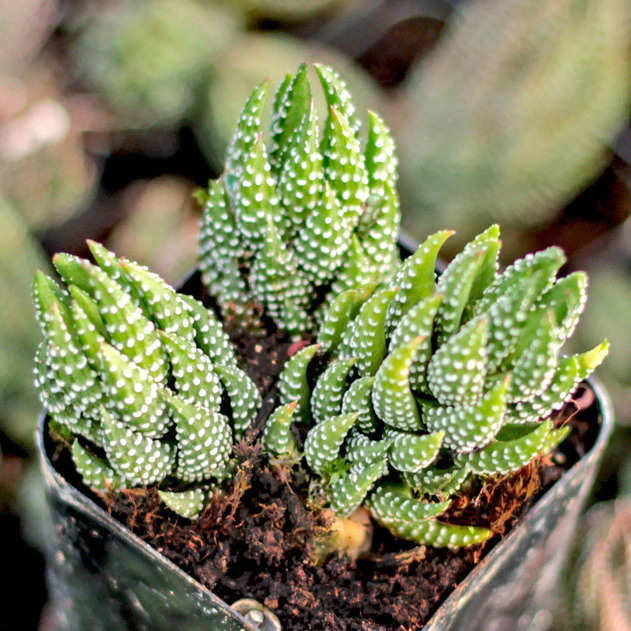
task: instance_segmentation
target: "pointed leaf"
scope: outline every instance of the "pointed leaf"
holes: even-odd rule
[[[389,344],[390,351],[398,346],[409,342],[417,336],[424,337],[417,350],[412,363],[410,377],[411,390],[426,392],[427,388],[426,379],[427,367],[432,354],[432,342],[434,319],[443,297],[440,293],[421,300],[407,311],[401,319],[392,334]]]
[[[174,335],[169,335],[161,331],[161,337],[163,345],[170,359],[171,373],[174,380],[174,388],[181,398],[194,405],[200,404],[212,411],[218,411],[221,404],[222,387],[218,376],[211,361],[205,353],[193,344]]]
[[[414,499],[406,486],[401,484],[387,482],[378,484],[371,494],[369,502],[371,512],[384,524],[402,521],[416,522],[431,519],[440,515],[445,512],[451,503],[450,501],[438,502],[427,502]]]
[[[239,179],[237,196],[233,205],[239,231],[254,248],[258,249],[264,241],[267,231],[268,221],[270,217],[276,222],[281,232],[284,232],[285,226],[280,224],[282,219],[279,200],[276,191],[276,182],[271,176],[271,172],[261,134],[244,155],[242,173]]]
[[[483,391],[486,375],[486,348],[488,325],[488,318],[478,317],[468,322],[454,335],[447,340],[434,354],[428,366],[427,375],[428,384],[431,391],[441,405],[458,406],[470,405],[476,401]]]
[[[390,353],[385,359],[377,372],[372,392],[372,399],[375,411],[380,419],[392,427],[406,431],[416,431],[422,427],[416,402],[410,388],[409,378],[411,365],[416,351],[423,340],[419,337],[406,344],[401,345]]]
[[[342,263],[345,254],[348,248],[348,241],[352,232],[347,228],[342,218],[342,206],[327,182],[323,193],[312,212],[307,218],[302,228],[298,231],[294,244],[298,263],[309,279],[315,285],[323,285],[331,280]]]
[[[354,321],[349,347],[348,354],[357,359],[357,366],[361,376],[374,376],[381,364],[386,353],[386,336],[385,325],[387,308],[398,290],[385,288],[372,295],[363,305]]]
[[[340,414],[342,404],[343,396],[346,390],[346,384],[349,373],[355,363],[354,359],[334,361],[327,368],[319,377],[314,388],[311,398],[311,412],[315,421],[319,423],[330,417],[335,416]]]
[[[262,437],[263,450],[269,455],[275,457],[291,457],[297,453],[297,448],[296,441],[291,430],[291,424],[298,401],[293,401],[278,408],[273,412],[266,422]]]
[[[175,450],[173,446],[142,434],[119,422],[107,411],[103,409],[101,415],[104,431],[104,446],[109,462],[116,472],[123,477],[130,486],[136,486],[149,485],[160,482],[173,471],[175,463]]]
[[[352,102],[352,98],[344,80],[333,70],[329,67],[319,64],[314,64],[324,92],[329,109],[334,108],[344,116],[347,121],[352,132],[356,137],[360,126],[360,122],[355,115],[355,108]],[[327,121],[327,130],[330,123]]]
[[[255,384],[245,372],[236,366],[215,366],[214,369],[218,375],[228,396],[230,402],[232,423],[235,439],[242,438],[255,420],[261,405],[261,396]]]
[[[107,460],[96,455],[81,445],[76,439],[72,445],[71,453],[73,461],[86,486],[95,489],[105,491],[112,489],[117,489],[124,488],[125,484],[124,480],[110,465]]]
[[[239,181],[243,174],[242,169],[245,155],[250,152],[261,130],[261,117],[270,82],[265,81],[255,89],[243,108],[236,128],[227,150],[224,175],[224,179],[229,196],[234,202],[238,193]]]
[[[335,297],[326,311],[318,333],[318,341],[322,346],[324,352],[334,350],[340,342],[343,333],[349,324],[356,316],[361,306],[370,295],[373,289],[372,285],[346,290]]]
[[[276,173],[281,173],[287,159],[290,148],[290,139],[309,112],[312,100],[310,87],[307,75],[307,65],[302,63],[294,76],[287,75],[277,90],[274,100],[271,126],[272,136],[270,144],[270,161]]]
[[[376,430],[378,421],[372,406],[372,389],[374,381],[374,377],[361,377],[351,383],[343,396],[342,405],[342,413],[345,414],[355,412],[360,413],[357,422],[357,427],[363,431],[369,433]]]
[[[378,461],[383,463],[387,471],[387,462],[386,458],[392,443],[392,439],[374,440],[369,438],[359,430],[357,425],[349,433],[345,447],[347,460],[352,463],[365,464],[371,464]]]
[[[312,344],[301,349],[292,357],[286,362],[279,379],[279,385],[280,399],[283,404],[292,402],[296,402],[296,408],[295,415],[305,417],[309,411],[309,396],[311,391],[307,379],[307,372],[311,361],[320,348],[320,344]]]
[[[507,392],[510,382],[510,378],[505,378],[486,394],[477,402],[458,408],[428,406],[423,408],[423,419],[429,430],[436,431],[443,430],[446,434],[444,442],[445,446],[459,452],[469,452],[482,447],[489,443],[496,435],[502,427],[506,410]]]
[[[232,451],[232,434],[229,421],[224,415],[189,403],[177,396],[171,395],[167,397],[175,422],[177,442],[177,466],[175,474],[179,480],[187,482],[203,481],[211,477],[221,477]]]
[[[360,463],[353,465],[347,475],[337,480],[330,486],[329,503],[334,512],[341,517],[347,517],[357,510],[376,481],[384,475],[384,466],[387,471],[385,459],[369,464]]]
[[[316,207],[321,198],[324,187],[323,159],[319,151],[318,125],[317,116],[312,106],[304,116],[302,122],[289,141],[286,150],[287,154],[282,169],[279,174],[278,186],[280,198],[285,212],[289,219],[290,235],[293,235],[296,231],[300,234],[308,218]]]
[[[546,438],[551,430],[552,425],[550,421],[544,421],[527,434],[519,438],[508,441],[497,441],[476,452],[467,455],[460,460],[460,464],[465,465],[472,473],[480,475],[503,475],[519,469],[529,463],[534,457],[540,453],[544,446]]]
[[[437,431],[433,433],[421,435],[395,430],[387,430],[385,437],[392,439],[392,445],[390,449],[389,462],[397,471],[414,473],[426,468],[434,462],[438,456],[445,437],[445,431]]]
[[[190,313],[195,333],[195,343],[212,361],[214,365],[238,368],[236,353],[228,335],[212,310],[206,308],[201,303],[190,296],[180,295],[181,300],[186,303]]]
[[[196,519],[203,510],[207,500],[205,492],[203,488],[195,488],[184,491],[165,491],[159,490],[158,494],[163,503],[174,512],[188,519]]]
[[[351,414],[337,415],[322,421],[310,429],[305,440],[304,449],[305,458],[309,466],[315,473],[323,474],[328,466],[335,462],[339,456],[341,446],[348,432],[358,418],[357,412]]]
[[[452,235],[454,231],[441,231],[431,235],[419,246],[414,254],[404,261],[391,280],[389,285],[400,289],[398,294],[393,300],[387,314],[387,323],[389,331],[393,330],[406,312],[421,300],[428,297],[434,293],[436,275],[435,271],[438,252],[446,240]]]
[[[116,422],[130,427],[136,432],[151,438],[158,438],[164,435],[168,428],[170,421],[161,397],[159,385],[150,378],[147,371],[134,363],[112,346],[102,342],[100,346],[101,368],[101,377],[103,385],[103,403]]]

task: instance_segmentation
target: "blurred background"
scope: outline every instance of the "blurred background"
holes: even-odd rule
[[[591,276],[590,301],[574,344],[582,350],[609,336],[613,353],[599,372],[613,396],[618,426],[575,546],[564,602],[559,603],[559,629],[614,631],[631,630],[631,278],[631,108],[631,0],[0,0],[0,450],[0,553],[5,577],[0,610],[0,631],[37,629],[46,603],[41,550],[44,542],[42,494],[34,451],[34,430],[40,406],[32,384],[32,359],[38,336],[31,307],[30,282],[35,269],[47,269],[50,255],[60,250],[85,255],[85,238],[97,239],[178,283],[194,265],[199,211],[191,196],[194,189],[221,173],[224,148],[243,102],[255,84],[269,76],[276,82],[303,61],[321,61],[334,67],[346,78],[360,112],[372,107],[386,117],[400,145],[402,205],[405,231],[417,240],[440,227],[457,229],[454,250],[493,221],[501,224],[507,260],[556,242],[568,252],[568,269],[587,269]]]

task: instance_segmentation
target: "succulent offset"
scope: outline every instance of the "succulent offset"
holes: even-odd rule
[[[275,456],[295,456],[300,453],[289,432],[291,420],[308,425],[303,455],[329,504],[339,516],[346,517],[365,504],[376,520],[401,538],[434,545],[454,547],[482,542],[492,534],[486,528],[448,524],[438,519],[472,476],[504,475],[520,469],[538,455],[552,450],[569,433],[569,427],[555,428],[547,417],[560,408],[607,354],[607,341],[583,354],[560,358],[559,350],[574,329],[585,303],[587,279],[581,271],[559,279],[557,273],[566,259],[560,249],[552,247],[519,260],[502,272],[498,272],[499,230],[494,225],[470,242],[437,279],[434,271],[438,250],[452,233],[447,230],[433,234],[380,287],[344,291],[332,301],[324,317],[317,343],[303,348],[286,364],[279,383],[283,413],[271,418],[265,449]],[[319,372],[313,384],[312,370]]]
[[[247,326],[257,325],[257,306],[262,305],[278,327],[297,337],[313,329],[313,315],[328,296],[378,280],[390,273],[398,258],[396,245],[399,223],[399,205],[396,191],[397,165],[393,139],[379,115],[370,112],[366,143],[362,150],[358,133],[360,125],[344,83],[329,67],[315,66],[329,107],[320,133],[306,68],[303,64],[294,76],[288,74],[276,92],[272,109],[271,134],[266,147],[261,123],[269,83],[262,83],[247,100],[228,150],[224,174],[203,194],[204,216],[200,239],[200,266],[205,284],[218,301],[226,318],[235,317]]]
[[[98,266],[71,255],[59,254],[54,259],[55,267],[65,283],[64,289],[40,272],[34,280],[34,294],[38,319],[45,337],[37,354],[36,381],[57,432],[71,442],[73,461],[87,485],[101,490],[159,484],[162,500],[177,512],[191,518],[200,512],[206,500],[206,492],[214,482],[227,477],[233,442],[243,435],[259,409],[260,397],[251,379],[237,366],[235,353],[215,315],[194,299],[179,294],[156,275],[136,263],[119,258],[97,243],[88,243]]]

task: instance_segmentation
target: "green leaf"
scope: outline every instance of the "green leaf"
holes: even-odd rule
[[[394,522],[385,526],[397,537],[421,544],[454,549],[476,545],[485,541],[491,537],[493,533],[488,528],[448,524],[435,520],[427,520],[418,522]]]
[[[125,484],[124,480],[110,465],[107,460],[96,455],[81,445],[76,439],[72,445],[71,453],[73,461],[86,486],[95,489],[105,491],[116,489],[124,488]]]
[[[487,257],[484,249],[469,250],[465,249],[454,258],[437,281],[436,292],[444,295],[436,316],[435,323],[438,344],[442,344],[457,332],[463,323],[466,308],[469,303],[472,291],[477,278]]]
[[[240,179],[243,174],[243,165],[245,156],[251,149],[261,132],[261,117],[270,82],[265,81],[255,89],[243,108],[236,128],[227,150],[224,176],[223,176],[228,193],[234,204],[238,192]]]
[[[343,220],[343,210],[341,204],[326,181],[324,191],[313,211],[299,230],[294,245],[297,255],[298,263],[309,279],[315,285],[324,285],[330,281],[341,264],[348,247],[348,242],[351,232],[346,226]]]
[[[392,443],[392,439],[372,440],[360,431],[358,424],[350,431],[347,438],[345,447],[346,453],[346,459],[352,463],[369,464],[379,461],[383,463],[387,472],[387,462],[386,458]]]
[[[360,121],[355,115],[355,108],[352,102],[352,98],[347,88],[344,80],[333,70],[329,67],[319,64],[314,64],[317,73],[321,83],[329,110],[334,108],[345,117],[354,136],[357,136],[360,126]],[[328,121],[324,134],[330,133],[329,128],[332,122]]]
[[[422,426],[416,402],[410,388],[409,378],[411,365],[416,351],[423,340],[419,337],[406,344],[401,345],[390,353],[385,359],[377,372],[372,391],[372,399],[374,408],[379,418],[392,427],[406,431],[418,431]]]
[[[264,452],[273,457],[293,457],[297,452],[297,446],[296,441],[291,430],[291,425],[298,401],[293,401],[278,408],[273,412],[266,422],[262,437],[262,443]]]
[[[357,421],[357,427],[363,431],[369,433],[376,430],[378,420],[374,412],[372,404],[372,389],[374,382],[374,377],[362,377],[353,381],[343,395],[342,406],[341,412],[344,414],[356,412],[360,414]]]
[[[376,112],[368,111],[369,125],[368,135],[365,150],[365,163],[371,195],[380,198],[396,191],[398,176],[398,160],[394,138],[384,121]]]
[[[561,358],[554,376],[545,392],[530,401],[514,403],[508,406],[507,415],[507,420],[518,423],[526,423],[535,421],[548,416],[554,411],[561,408],[571,397],[579,383],[592,373],[604,359],[608,353],[610,343],[606,340],[593,349],[582,354]]]
[[[478,401],[461,407],[440,407],[428,406],[423,408],[423,421],[430,431],[442,431],[446,433],[444,445],[458,452],[469,452],[482,447],[489,443],[501,429],[504,419],[510,378],[506,377]]]
[[[181,516],[192,520],[196,519],[203,510],[207,500],[206,493],[203,488],[199,487],[183,491],[167,491],[159,490],[158,494],[162,502],[171,510]]]
[[[353,235],[351,239],[347,253],[331,285],[329,296],[335,296],[340,293],[352,289],[357,289],[369,286],[373,286],[380,280],[376,271],[370,267],[370,262],[357,236]]]
[[[376,486],[370,497],[369,504],[371,512],[384,524],[402,521],[416,522],[431,519],[444,513],[450,505],[451,501],[437,502],[427,502],[419,500],[413,498],[408,488],[404,484],[387,482]]]
[[[210,183],[207,198],[203,209],[199,240],[199,266],[204,284],[212,295],[218,298],[223,309],[230,304],[231,309],[246,319],[252,315],[252,305],[248,304],[249,292],[239,268],[239,258],[245,257],[245,248],[232,211],[228,208],[223,179]]]
[[[369,285],[344,291],[335,297],[326,311],[318,333],[318,341],[321,345],[324,352],[332,351],[337,347],[342,337],[343,333],[350,323],[356,316],[360,308],[373,291],[374,286]]]
[[[345,229],[349,233],[357,227],[368,197],[368,181],[364,163],[364,158],[358,141],[344,115],[335,108],[331,108],[327,119],[323,143],[324,167],[325,177],[331,188],[341,203],[342,211],[341,219]]]
[[[349,341],[348,355],[357,359],[356,364],[361,376],[374,376],[386,353],[386,336],[385,325],[387,308],[397,291],[396,289],[383,288],[371,296],[363,305],[353,323],[352,334]]]
[[[558,364],[559,339],[556,324],[552,311],[548,311],[540,321],[540,325],[531,340],[529,345],[515,363],[512,372],[513,377],[509,394],[509,401],[513,402],[530,400],[540,395],[546,390],[553,378]]]
[[[399,200],[395,190],[388,183],[384,183],[385,189],[380,198],[374,197],[369,198],[367,210],[362,217],[362,221],[366,218],[366,224],[361,226],[360,239],[362,246],[371,265],[378,273],[382,277],[388,276],[395,262],[394,254],[397,249],[397,242],[400,226],[400,215]],[[366,217],[370,212],[370,220]]]
[[[276,183],[271,174],[271,170],[267,158],[266,150],[260,134],[243,158],[242,174],[239,179],[236,199],[233,203],[238,229],[253,248],[258,249],[264,241],[266,236],[270,217],[276,222],[279,229],[283,233],[286,226],[282,225],[282,218],[279,201],[276,191]]]
[[[487,354],[486,349],[488,325],[488,319],[484,317],[478,317],[468,322],[454,335],[447,339],[434,354],[428,366],[427,375],[428,384],[431,391],[441,405],[456,406],[469,405],[477,401],[483,390],[486,376],[486,368]]]
[[[311,391],[308,384],[307,375],[309,364],[320,348],[321,344],[312,344],[301,349],[287,361],[280,375],[278,385],[280,396],[280,401],[284,404],[292,402],[296,402],[296,407],[295,414],[305,417],[309,412],[309,396]]]
[[[151,321],[146,318],[142,311],[125,291],[101,269],[80,258],[64,254],[57,254],[54,258],[55,266],[60,274],[69,285],[74,284],[87,293],[96,301],[108,335],[107,341],[141,367],[146,369],[155,381],[162,383],[166,380],[166,363],[155,327]]]
[[[174,335],[169,335],[161,331],[161,338],[165,349],[170,359],[171,372],[174,382],[174,388],[181,398],[192,404],[203,402],[204,407],[212,411],[218,411],[221,404],[222,388],[220,380],[211,361],[203,351],[187,341]]]
[[[500,231],[498,224],[494,224],[477,236],[465,246],[463,252],[476,251],[483,251],[484,255],[477,274],[472,283],[468,301],[470,304],[480,299],[486,289],[494,282],[498,269],[498,261],[500,245],[499,235]]]
[[[308,79],[306,64],[301,64],[293,78],[289,73],[285,78],[277,90],[274,100],[271,126],[272,136],[270,144],[270,161],[275,172],[281,173],[291,149],[290,140],[305,117],[309,112],[312,102],[311,91]]]
[[[431,235],[418,247],[415,253],[403,262],[389,283],[389,287],[398,287],[399,291],[389,307],[387,317],[387,324],[389,331],[393,330],[407,311],[421,300],[430,296],[434,293],[436,275],[435,271],[438,252],[447,239],[455,232],[444,230]]]
[[[350,413],[352,414],[337,415],[320,422],[309,430],[304,445],[304,455],[309,466],[315,473],[323,474],[328,466],[335,462],[339,456],[341,446],[347,434],[358,418],[358,413]]]
[[[171,423],[163,402],[160,386],[150,378],[146,370],[131,361],[114,347],[106,343],[100,343],[101,377],[103,385],[103,403],[116,422],[132,428],[135,433],[139,433],[149,438],[158,438],[164,435]]]
[[[559,345],[563,344],[573,333],[586,304],[588,279],[586,273],[578,271],[558,280],[555,284],[543,294],[536,304],[536,308],[553,309],[556,322],[559,327],[558,336]]]
[[[134,430],[122,423],[117,421],[107,410],[103,409],[101,415],[104,431],[104,446],[108,460],[116,472],[123,477],[130,486],[138,486],[149,485],[160,482],[171,473],[175,465],[175,447],[169,444],[161,442]]]
[[[238,368],[236,353],[229,337],[224,330],[221,323],[217,318],[212,310],[206,308],[201,303],[190,296],[180,295],[181,300],[186,303],[190,313],[195,333],[195,343],[212,361],[214,365]]]
[[[320,207],[326,204],[321,199],[324,188],[323,158],[319,152],[318,123],[316,113],[312,106],[305,114],[303,119],[288,143],[286,150],[287,154],[282,169],[279,174],[278,185],[279,193],[284,210],[288,218],[289,237],[297,231],[299,236],[308,219],[320,201]],[[333,213],[333,217],[337,218],[339,211]]]
[[[179,480],[187,482],[198,482],[213,477],[221,477],[232,451],[232,433],[230,426],[229,419],[222,414],[189,403],[180,397],[171,395],[166,398],[172,411],[176,429],[177,447],[177,466],[175,474]]]
[[[62,409],[66,412],[64,416],[66,423],[74,425],[79,422],[81,416],[97,418],[104,393],[97,374],[90,366],[85,356],[76,345],[62,310],[67,311],[59,302],[53,302],[46,317],[44,318],[48,343],[45,354],[39,357],[45,363],[42,367],[46,374],[41,380],[49,383],[49,391],[56,403],[50,401],[53,411],[60,413]]]
[[[446,468],[430,467],[416,473],[402,473],[402,477],[409,488],[420,494],[435,495],[441,497],[448,497],[454,495],[462,486],[470,475],[469,471],[465,468],[450,467]]]
[[[245,372],[236,366],[215,366],[214,369],[218,375],[228,396],[230,402],[232,423],[235,439],[242,438],[255,420],[261,405],[261,396],[255,384]]]
[[[368,493],[376,481],[384,475],[384,466],[387,471],[386,460],[380,460],[370,464],[358,463],[352,466],[347,475],[337,480],[331,484],[329,496],[329,503],[334,512],[339,516],[346,517],[350,515],[360,507]]]
[[[426,392],[427,388],[426,379],[427,367],[432,355],[432,342],[434,319],[442,299],[442,294],[437,294],[421,300],[407,311],[401,319],[392,334],[389,344],[389,351],[419,336],[423,338],[417,350],[412,363],[410,377],[411,390]]]
[[[317,381],[312,394],[310,403],[312,416],[317,423],[321,422],[330,417],[335,416],[340,414],[344,394],[347,389],[346,384],[349,373],[355,363],[354,358],[332,362],[320,376]]]
[[[392,439],[392,445],[390,449],[389,462],[397,471],[415,473],[430,466],[438,456],[445,437],[445,431],[439,431],[423,435],[395,430],[387,429],[385,437]]]
[[[466,455],[458,463],[465,466],[473,473],[480,475],[503,475],[519,469],[527,464],[542,451],[547,437],[552,427],[551,421],[544,421],[527,434],[513,440],[505,441],[497,441],[476,452]]]

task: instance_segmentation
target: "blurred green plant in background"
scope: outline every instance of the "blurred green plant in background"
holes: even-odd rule
[[[447,225],[455,227],[465,239],[491,220],[522,228],[545,223],[604,168],[612,138],[619,132],[629,113],[631,4],[626,0],[472,0],[460,5],[440,43],[408,80],[409,119],[405,121],[406,131],[401,137],[404,153],[402,161],[404,193],[413,212],[407,216],[408,224],[424,231]]]
[[[33,324],[34,312],[31,303],[30,278],[37,269],[48,270],[49,264],[39,247],[29,233],[20,216],[4,197],[0,197],[0,291],[1,314],[0,335],[0,427],[23,447],[29,447],[33,439],[34,424],[40,412],[36,391],[33,384],[33,355],[38,343],[37,329]]]
[[[591,509],[585,517],[577,535],[570,565],[565,571],[568,578],[564,602],[555,628],[565,631],[631,631],[631,527],[631,501],[628,495],[618,501],[601,503]]]

